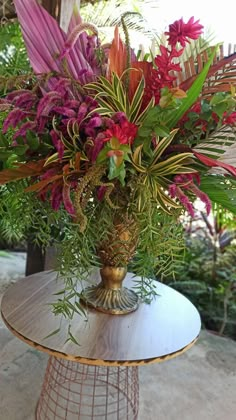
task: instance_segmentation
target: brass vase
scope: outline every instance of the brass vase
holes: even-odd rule
[[[138,296],[134,291],[122,286],[122,284],[127,272],[127,264],[132,257],[135,251],[137,240],[137,229],[133,220],[128,219],[124,222],[120,223],[118,222],[114,223],[113,228],[104,241],[99,245],[98,254],[102,263],[102,268],[100,269],[101,281],[98,285],[88,287],[82,291],[81,298],[85,304],[98,310],[99,311],[111,314],[126,314],[135,311],[138,307]]]

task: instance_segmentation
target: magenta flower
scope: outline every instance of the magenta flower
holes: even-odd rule
[[[16,131],[13,137],[13,140],[15,140],[19,137],[25,137],[28,131],[33,131],[35,130],[37,125],[35,121],[28,121],[24,123],[23,123],[19,129],[19,130]]]
[[[193,195],[197,198],[198,197],[205,205],[206,211],[209,215],[211,208],[211,203],[209,197],[205,193],[200,190],[194,182],[194,179],[200,185],[200,181],[199,172],[190,174],[182,174],[174,176],[174,182],[169,187],[169,193],[172,198],[177,198],[180,202],[186,209],[191,216],[194,217],[194,208],[187,195],[182,191],[184,190],[189,193]]]
[[[53,129],[50,133],[53,143],[58,153],[59,160],[62,160],[64,153],[64,145],[61,140],[58,136],[58,135]]]
[[[65,182],[63,186],[62,193],[62,197],[65,208],[68,213],[73,216],[74,214],[75,216],[75,209],[70,195],[71,191],[71,186],[69,183]]]
[[[187,23],[183,23],[183,18],[176,20],[173,24],[169,25],[169,31],[164,33],[166,34],[165,35],[169,36],[168,41],[169,45],[174,46],[179,42],[183,48],[186,44],[190,42],[189,39],[195,40],[198,39],[202,32],[203,26],[200,24],[198,19],[195,23],[194,21],[194,17],[191,17]]]
[[[13,109],[8,115],[4,122],[2,131],[4,135],[7,132],[8,128],[12,126],[14,128],[16,128],[19,122],[23,121],[27,117],[27,113],[17,108],[15,109]]]

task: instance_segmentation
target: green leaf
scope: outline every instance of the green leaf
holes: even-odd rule
[[[0,160],[3,161],[7,160],[12,154],[12,152],[10,151],[1,151],[0,149]]]
[[[138,130],[138,136],[143,137],[151,136],[150,135],[152,131],[152,128],[151,127],[147,127],[143,126]]]
[[[44,340],[49,338],[59,333],[60,332],[60,328],[57,329],[53,331],[48,335],[44,337]]]
[[[11,148],[12,152],[10,153],[14,152],[16,155],[21,156],[25,155],[25,153],[29,148],[29,146],[27,145],[17,145],[19,146],[15,146]]]
[[[34,137],[30,138],[27,140],[27,144],[28,144],[30,149],[34,151],[38,150],[40,143],[38,137],[36,137],[32,138]]]
[[[227,111],[228,107],[228,106],[227,102],[221,102],[214,106],[214,111],[219,117],[220,118],[222,117],[224,112]]]
[[[9,142],[5,136],[0,132],[0,147],[7,147],[9,146]]]
[[[109,174],[108,178],[111,180],[115,178],[118,178],[123,186],[125,185],[124,179],[125,181],[126,172],[124,162],[119,166],[117,168],[114,157],[110,157],[109,160]]]
[[[154,153],[154,158],[153,163],[157,162],[157,160],[161,157],[163,153],[166,149],[172,142],[174,137],[178,130],[176,128],[175,130],[171,130],[173,131],[166,137],[161,140],[156,147]]]
[[[103,163],[108,157],[107,156],[107,154],[110,149],[111,148],[107,145],[105,145],[105,147],[100,151],[96,160],[96,163],[101,164],[99,163]]]
[[[159,125],[154,128],[154,129],[156,136],[164,137],[169,135],[170,133],[170,132],[167,127],[162,126],[160,125]]]
[[[181,118],[190,108],[197,100],[201,92],[204,83],[208,73],[210,67],[213,61],[216,52],[217,46],[216,46],[212,52],[209,59],[207,63],[204,67],[202,71],[195,80],[190,88],[187,93],[187,97],[183,99],[181,104],[179,108],[172,111],[169,118],[166,122],[167,125],[170,129],[176,126],[176,125]]]

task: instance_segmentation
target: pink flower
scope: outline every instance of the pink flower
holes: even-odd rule
[[[198,188],[194,182],[194,179],[200,185],[200,178],[198,172],[190,174],[181,174],[174,177],[173,183],[169,187],[169,193],[172,198],[177,198],[180,202],[186,209],[191,216],[194,217],[194,208],[192,204],[187,196],[183,191],[184,190],[197,197],[205,204],[207,214],[209,214],[211,209],[211,203],[209,197],[203,192]]]
[[[187,23],[183,23],[183,18],[176,20],[173,24],[169,25],[169,31],[164,33],[166,34],[165,35],[169,36],[168,41],[169,45],[174,46],[179,42],[183,48],[187,44],[185,43],[189,43],[189,39],[193,39],[194,40],[198,39],[202,32],[203,26],[200,24],[198,19],[195,23],[194,21],[194,17],[191,17]]]

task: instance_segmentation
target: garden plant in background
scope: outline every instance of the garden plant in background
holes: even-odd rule
[[[1,151],[4,155],[0,179],[5,195],[9,194],[8,183],[31,204],[21,207],[23,214],[36,216],[35,227],[46,245],[50,240],[51,226],[60,238],[59,272],[65,280],[65,287],[53,311],[71,317],[74,313],[82,311],[76,286],[78,280],[88,279],[89,272],[95,266],[101,267],[102,282],[98,286],[85,288],[81,298],[98,309],[114,313],[126,313],[137,308],[138,297],[134,292],[120,287],[128,265],[140,278],[137,284],[138,294],[147,299],[156,292],[151,280],[162,263],[167,267],[179,248],[179,216],[186,211],[194,216],[194,203],[197,196],[205,205],[207,215],[212,207],[207,193],[212,182],[220,184],[228,193],[225,205],[230,205],[232,189],[228,187],[228,178],[236,176],[236,168],[221,162],[196,149],[200,142],[209,140],[212,144],[210,134],[225,124],[234,124],[236,120],[234,90],[212,99],[199,110],[198,100],[214,54],[187,92],[175,86],[176,74],[182,70],[178,61],[189,41],[197,39],[203,30],[201,24],[192,18],[186,23],[181,19],[169,26],[166,45],[159,45],[159,53],[150,61],[139,61],[129,43],[129,37],[124,18],[122,20],[125,42],[121,40],[117,27],[111,45],[101,45],[96,27],[89,23],[83,23],[77,11],[73,13],[66,35],[54,20],[35,0],[15,0],[16,11],[21,24],[30,62],[34,73],[16,78],[5,78],[5,88],[9,91],[0,104],[4,119],[1,138]],[[208,172],[211,167],[222,167],[226,174],[216,176]],[[220,201],[220,196],[216,194],[210,200]],[[108,287],[114,279],[117,288]]]
[[[236,315],[236,232],[235,215],[219,206],[214,206],[209,218],[202,212],[188,223],[186,225],[186,245],[184,260],[176,269],[176,277],[174,283],[172,278],[166,279],[169,285],[180,291],[193,301],[200,312],[203,324],[207,328],[216,331],[220,334],[224,334],[236,339],[236,333],[235,323]]]

